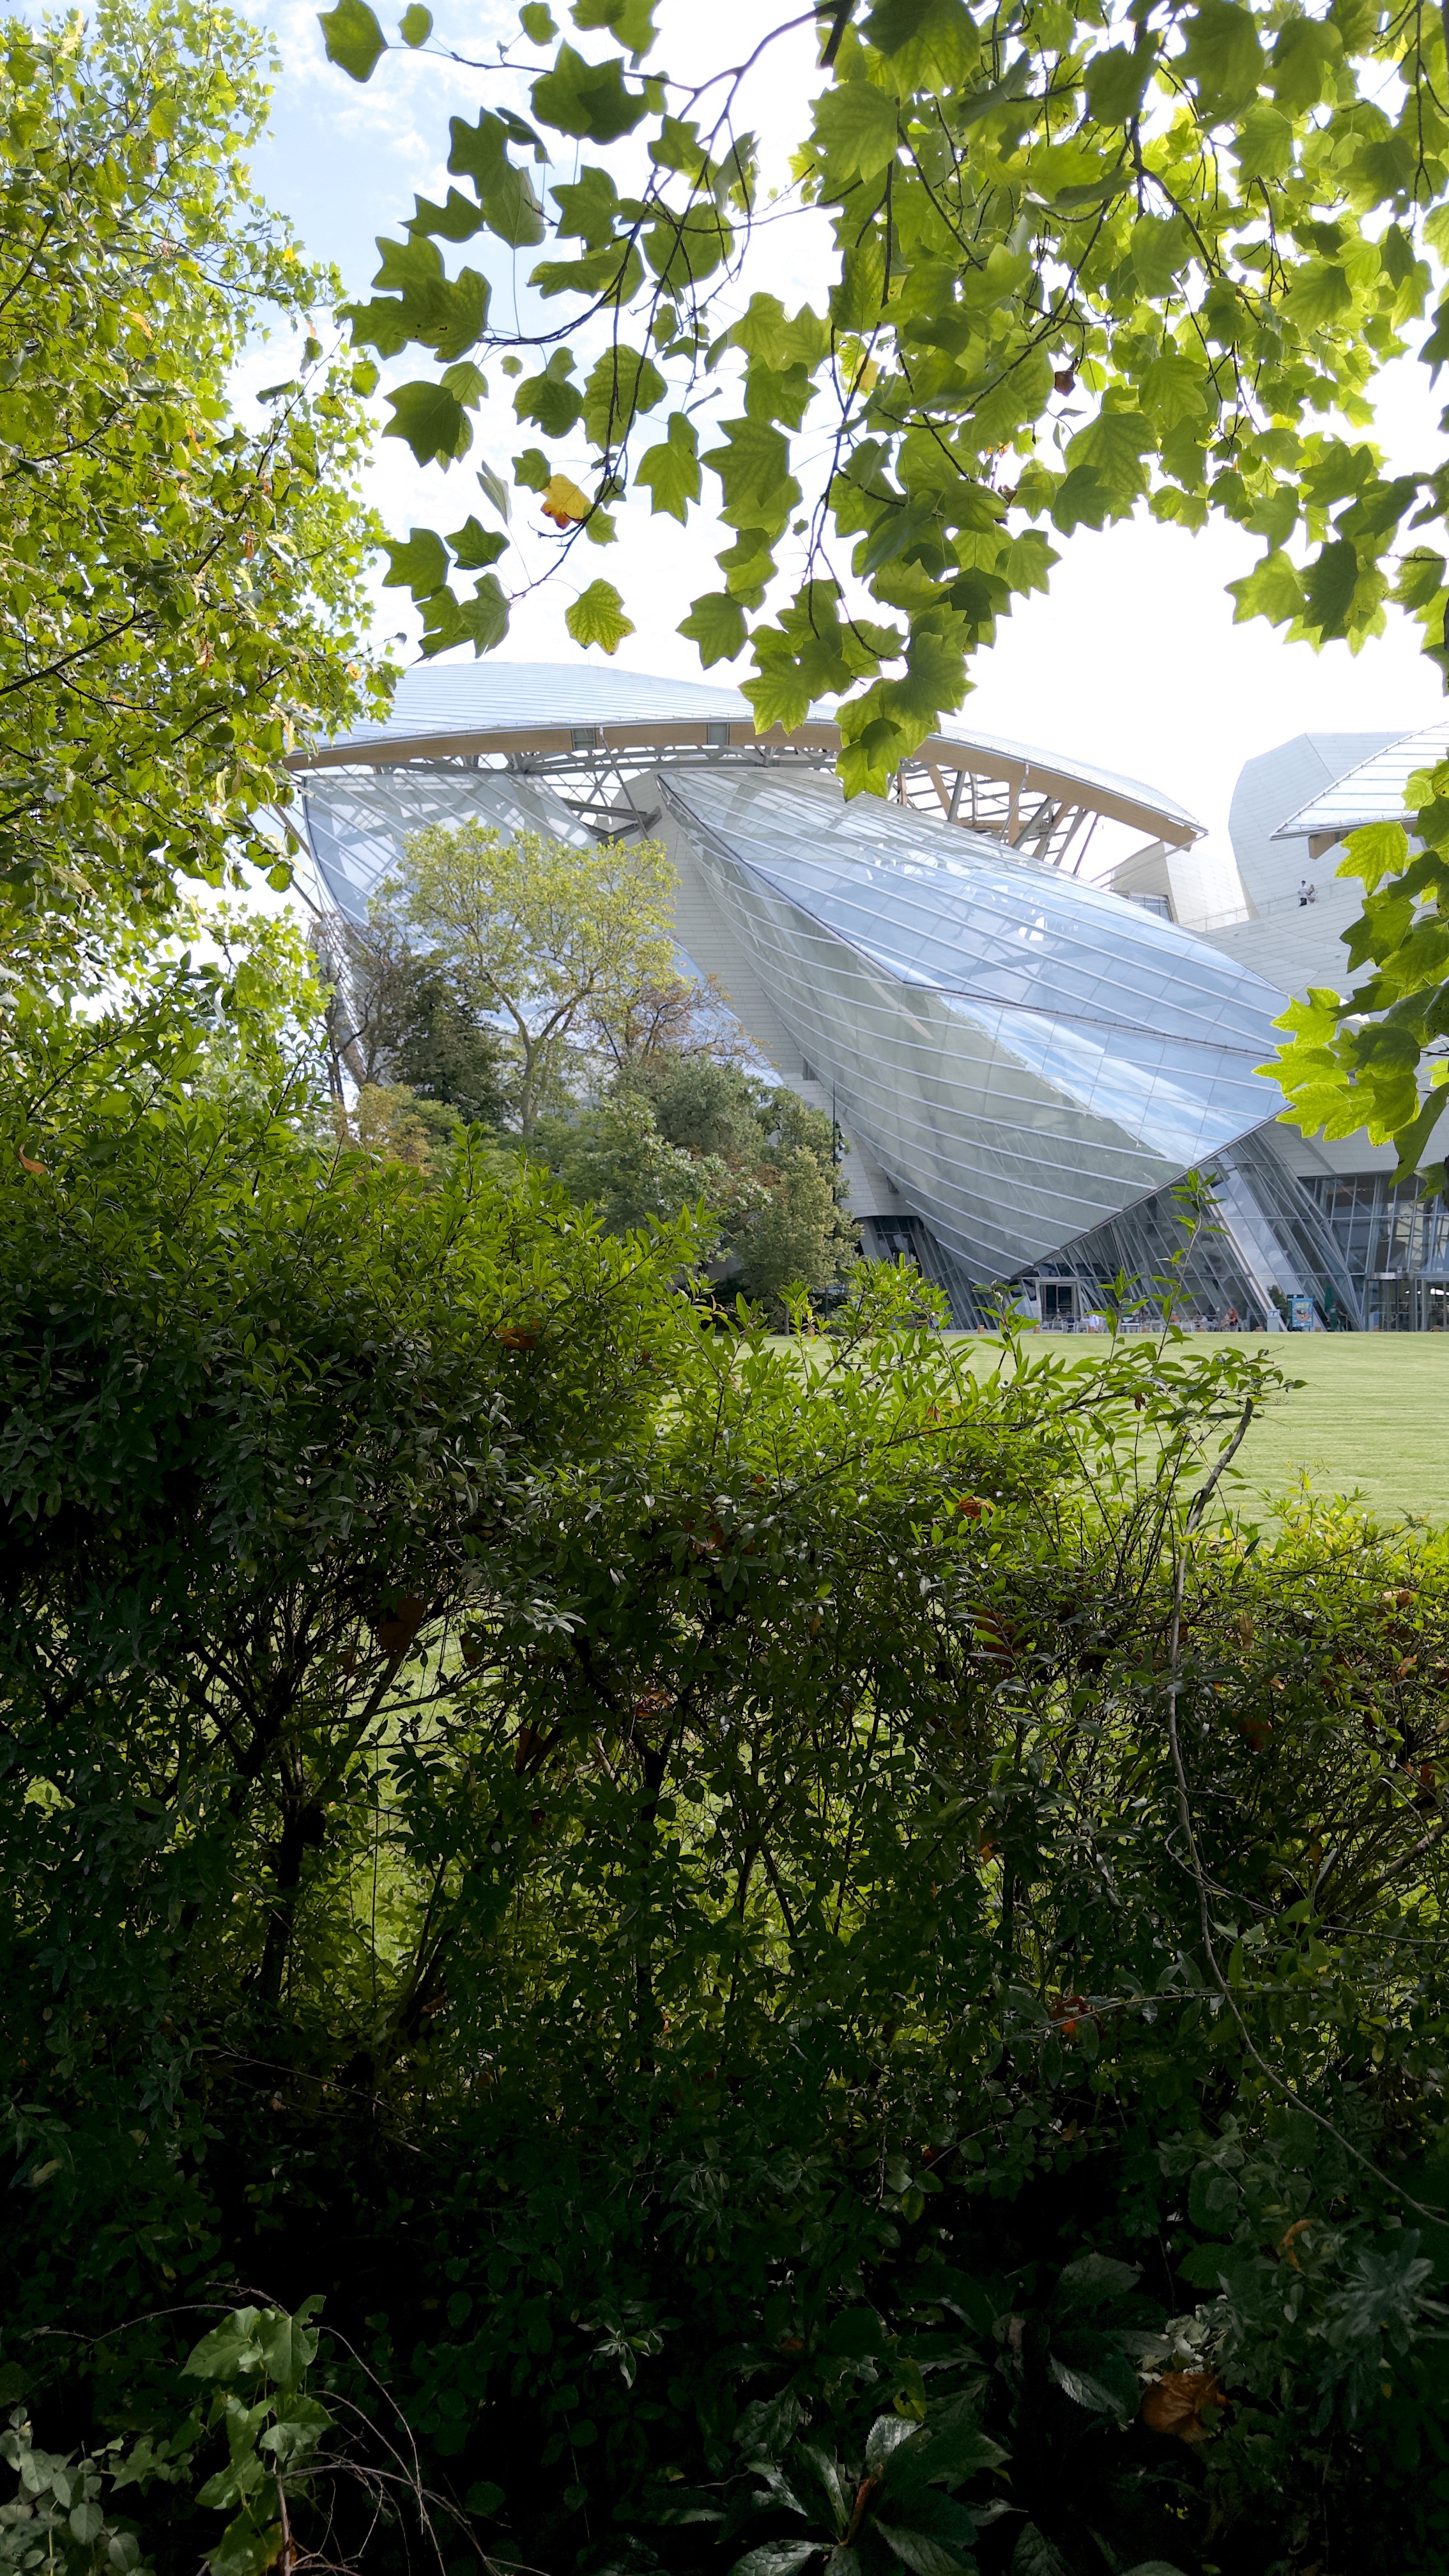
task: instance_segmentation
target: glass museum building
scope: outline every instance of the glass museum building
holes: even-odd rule
[[[891,797],[844,800],[834,775],[839,731],[824,709],[795,731],[756,735],[748,702],[725,688],[576,665],[481,663],[418,666],[403,676],[387,719],[299,756],[292,822],[306,837],[314,898],[357,924],[414,829],[469,820],[579,841],[642,835],[665,841],[677,871],[680,963],[716,982],[755,1056],[836,1122],[864,1250],[913,1258],[968,1325],[999,1287],[1047,1325],[1085,1324],[1123,1272],[1152,1312],[1167,1262],[1186,1240],[1175,1190],[1189,1170],[1211,1176],[1216,1211],[1189,1251],[1182,1310],[1201,1322],[1424,1329],[1449,1299],[1449,1238],[1364,1137],[1322,1147],[1275,1123],[1282,1096],[1266,1074],[1287,994],[1344,978],[1338,933],[1357,910],[1357,890],[1332,875],[1342,832],[1400,805],[1403,781],[1439,737],[1305,737],[1246,765],[1231,811],[1233,855],[1210,860],[1191,814],[1140,782],[954,725],[926,742],[893,781]]]

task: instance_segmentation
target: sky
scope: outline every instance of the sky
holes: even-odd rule
[[[1391,609],[1388,631],[1354,656],[1340,643],[1317,654],[1258,621],[1236,626],[1225,585],[1252,566],[1259,543],[1226,525],[1191,534],[1140,518],[1114,529],[1061,539],[1050,593],[1020,604],[976,663],[964,724],[1133,775],[1184,803],[1208,827],[1210,847],[1226,849],[1228,802],[1243,762],[1304,731],[1416,730],[1445,714],[1440,677],[1418,652],[1418,630]],[[253,159],[256,185],[294,223],[311,254],[337,265],[349,294],[367,296],[376,264],[375,236],[400,233],[416,191],[440,200],[447,192],[448,118],[507,102],[526,112],[528,80],[548,59],[520,39],[515,9],[484,0],[463,11],[439,1],[434,42],[472,55],[476,70],[423,53],[390,52],[364,88],[327,63],[315,15],[303,0],[251,4],[281,55],[272,131]],[[694,595],[719,586],[712,555],[729,537],[704,513],[684,528],[641,507],[621,513],[622,542],[603,551],[577,546],[562,582],[532,594],[515,611],[503,658],[526,661],[574,660],[563,612],[582,583],[602,573],[620,588],[637,630],[619,646],[615,667],[676,675],[699,672],[695,650],[674,631]],[[416,524],[449,530],[475,510],[487,521],[472,470],[485,455],[508,477],[508,459],[538,434],[518,429],[500,377],[478,420],[477,454],[448,473],[419,473],[401,440],[380,440],[368,476],[368,494],[394,534]],[[696,80],[745,59],[779,14],[777,0],[661,0],[656,57]],[[740,121],[756,129],[778,174],[805,124],[802,102],[815,82],[811,34],[804,28],[774,44],[743,88]],[[1376,435],[1396,465],[1439,460],[1439,408],[1423,371],[1406,359],[1385,374]],[[811,296],[819,308],[824,242],[814,214],[778,222],[767,239],[765,284],[790,304]],[[522,290],[535,252],[513,256],[485,233],[452,257],[482,266],[493,281],[495,319]],[[406,663],[415,657],[418,621],[404,592],[379,592],[377,629]],[[546,568],[548,539],[529,535],[529,572]],[[699,675],[724,686],[747,675],[748,663]],[[406,357],[384,373],[387,382],[425,371]],[[258,353],[254,384],[276,374],[275,354]],[[531,495],[515,494],[515,516],[537,517]],[[583,38],[582,51],[614,51],[608,39]],[[497,68],[502,44],[518,67]],[[564,165],[535,177],[572,177]]]

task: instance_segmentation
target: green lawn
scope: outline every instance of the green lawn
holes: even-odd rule
[[[1266,1348],[1287,1374],[1303,1382],[1252,1426],[1239,1458],[1246,1473],[1240,1503],[1255,1489],[1268,1497],[1283,1493],[1305,1470],[1313,1486],[1325,1492],[1358,1493],[1366,1507],[1387,1518],[1406,1513],[1449,1522],[1449,1334],[1278,1334],[1256,1337],[1193,1335],[1193,1345],[1241,1338],[1247,1347]]]

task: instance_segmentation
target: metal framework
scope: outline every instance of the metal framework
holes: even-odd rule
[[[549,788],[594,832],[629,834],[648,827],[629,795],[630,783],[647,772],[721,767],[801,772],[833,770],[841,747],[839,724],[817,714],[793,730],[756,734],[748,708],[725,691],[694,691],[693,698],[742,709],[713,716],[681,691],[681,711],[580,722],[549,721],[531,707],[509,707],[505,665],[490,676],[495,707],[481,685],[476,711],[437,710],[423,686],[400,689],[396,712],[386,725],[294,756],[289,765],[301,775],[342,767],[431,771],[499,770]],[[1183,809],[1139,783],[1023,746],[954,729],[930,737],[895,774],[892,800],[1077,875],[1103,822],[1145,835],[1151,849],[1183,848],[1200,838],[1204,827]]]

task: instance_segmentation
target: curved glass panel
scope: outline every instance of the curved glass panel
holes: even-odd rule
[[[497,770],[478,771],[451,764],[410,764],[377,771],[328,770],[308,776],[301,799],[302,819],[324,898],[355,924],[366,922],[369,898],[381,880],[401,865],[405,837],[432,824],[453,828],[473,819],[495,828],[507,838],[527,829],[583,846],[594,838],[564,803],[544,789]]]
[[[697,853],[711,893],[793,1039],[835,1097],[841,1122],[862,1139],[947,1249],[982,1278],[1013,1271],[1100,1224],[1276,1114],[1282,1094],[1254,1068],[1275,1052],[1278,992],[1191,934],[1106,891],[913,812],[864,797],[847,806],[829,782],[724,771],[658,775],[657,787]]]

